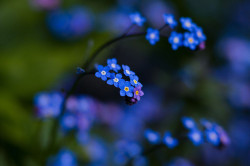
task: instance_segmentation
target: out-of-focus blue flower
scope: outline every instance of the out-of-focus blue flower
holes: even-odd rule
[[[99,71],[95,73],[95,76],[102,79],[104,81],[108,80],[106,79],[109,78],[110,78],[110,71],[109,73],[110,69],[108,66],[103,67],[102,65],[98,65],[97,70]]]
[[[130,14],[130,18],[132,23],[138,25],[139,26],[143,26],[143,25],[146,20],[144,17],[142,17],[140,13],[136,12],[137,13]]]
[[[146,129],[148,130],[145,130],[144,135],[147,140],[152,144],[157,144],[161,143],[161,137],[159,133],[150,129]]]
[[[204,118],[203,117],[200,121],[201,125],[206,129],[212,129],[214,125],[213,124],[213,123],[209,121]]]
[[[123,70],[125,75],[128,76],[132,76],[136,74],[134,72],[130,70],[130,67],[126,65],[122,65]]]
[[[177,25],[177,24],[176,20],[175,20],[173,15],[171,14],[164,14],[163,17],[166,24],[167,25],[168,25],[172,28],[176,27]]]
[[[192,130],[197,128],[195,121],[194,122],[193,118],[187,117],[183,117],[182,120],[182,122],[185,128]]]
[[[220,139],[218,134],[215,129],[209,129],[211,130],[207,130],[205,131],[206,139],[208,142],[215,146],[218,146],[220,143]]]
[[[132,98],[134,98],[138,101],[140,101],[140,97],[144,95],[144,93],[141,89],[141,86],[138,86],[134,88],[134,97]]]
[[[113,59],[109,59],[108,58],[107,63],[111,70],[116,71],[114,72],[118,72],[121,68],[119,64],[117,64],[117,60],[114,58]]]
[[[52,159],[48,161],[47,166],[77,166],[78,164],[77,165],[77,160],[75,154],[71,151],[66,149],[62,149],[56,156],[51,158]]]
[[[188,138],[192,141],[195,146],[197,146],[203,143],[203,136],[202,132],[197,129],[193,129],[195,130],[191,130],[188,134]]]
[[[85,70],[80,67],[77,67],[77,69],[76,74],[80,74],[85,73]]]
[[[130,76],[130,82],[133,86],[138,87],[136,86],[141,86],[142,88],[142,85],[139,81],[138,83],[139,79],[138,76],[134,75]]]
[[[90,138],[89,133],[85,131],[81,131],[77,132],[77,133],[76,137],[78,142],[83,146],[84,146],[89,142]]]
[[[201,27],[195,26],[194,27],[194,32],[196,36],[200,43],[201,42],[202,42],[206,40],[206,37],[204,33],[203,34],[203,29]]]
[[[183,35],[181,33],[173,32],[172,32],[168,40],[169,40],[169,42],[171,45],[173,50],[177,50],[179,47],[183,45],[182,38],[183,40]]]
[[[120,86],[121,91],[120,89],[120,95],[123,96],[127,95],[129,97],[133,97],[133,93],[134,87],[130,84],[131,83],[127,81],[125,82],[120,83],[119,88]]]
[[[147,31],[146,38],[149,42],[151,45],[155,45],[157,41],[158,42],[160,40],[160,36],[158,35],[160,35],[158,30],[156,29],[148,28]]]
[[[141,155],[142,149],[141,145],[134,141],[122,140],[118,140],[120,141],[116,142],[116,148],[117,152],[122,153],[126,155],[131,158],[132,158],[139,155],[140,153]]]
[[[194,27],[194,23],[192,22],[191,18],[186,17],[185,19],[185,17],[181,17],[180,20],[181,24],[183,28],[183,29],[187,30],[192,31],[193,27]]]
[[[94,163],[105,163],[106,160],[107,162],[107,157],[108,153],[107,152],[107,148],[105,142],[104,142],[101,140],[95,139],[91,139],[91,141],[86,144],[86,151],[91,161]],[[103,165],[101,164],[99,164],[101,165]],[[106,164],[103,164],[104,165]]]
[[[74,129],[76,126],[76,119],[75,115],[67,113],[65,114],[64,114],[60,121],[60,124],[62,128],[64,131],[68,131]]]
[[[191,50],[195,50],[197,46],[199,43],[199,41],[198,41],[193,33],[189,33],[188,32],[184,33],[184,40],[183,44],[185,47],[189,47]]]
[[[111,77],[111,79],[107,81],[107,84],[112,85],[116,86],[114,87],[119,87],[119,84],[125,81],[125,80],[122,79],[122,74],[117,74],[111,73],[110,79]]]
[[[34,102],[35,108],[37,112],[37,116],[40,118],[56,117],[60,114],[63,101],[63,95],[57,92],[52,92],[54,93],[38,93],[34,98]]]
[[[47,22],[49,30],[56,36],[62,39],[66,39],[66,40],[79,38],[90,32],[92,25],[92,20],[89,12],[85,9],[81,7],[74,7],[66,11],[62,10],[56,10],[49,13],[48,12],[47,18]]]
[[[219,136],[220,140],[220,145],[223,146],[228,146],[231,142],[231,141],[228,135],[224,129],[220,126],[216,126],[216,130]]]
[[[178,140],[172,137],[172,134],[170,132],[166,132],[163,138],[163,142],[167,147],[171,149],[177,146],[178,144]]]
[[[148,161],[146,157],[140,156],[136,156],[138,157],[134,158],[133,162],[133,166],[148,166]]]

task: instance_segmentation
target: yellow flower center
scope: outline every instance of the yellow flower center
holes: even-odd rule
[[[151,39],[154,39],[155,38],[155,34],[153,33],[151,33],[150,36]]]
[[[127,93],[129,91],[129,87],[125,87],[124,89]]]
[[[125,71],[127,72],[125,73],[130,74],[130,71],[128,70]]]
[[[203,36],[202,35],[200,31],[198,32],[197,33],[198,38],[199,37]]]
[[[135,79],[134,82],[136,85],[138,83]]]
[[[100,73],[103,75],[106,75],[106,72],[104,70]]]
[[[136,91],[135,94],[138,95],[139,95],[139,91]]]
[[[115,81],[113,82],[118,82],[120,80],[117,78],[112,79]]]
[[[189,43],[193,43],[194,39],[192,38],[190,38],[188,39]]]

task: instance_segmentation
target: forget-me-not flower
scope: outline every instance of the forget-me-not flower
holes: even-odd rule
[[[126,65],[122,65],[123,70],[125,75],[128,76],[132,76],[136,74],[134,72],[130,70],[130,67]]]
[[[218,134],[214,128],[212,129],[210,129],[205,131],[206,140],[210,143],[215,146],[218,146],[220,143],[220,139]]]
[[[141,86],[138,86],[134,88],[134,97],[132,98],[134,98],[138,101],[140,101],[140,97],[144,95],[144,93],[141,89]]]
[[[107,63],[111,70],[116,71],[114,72],[118,72],[121,68],[119,64],[117,64],[117,60],[114,58],[113,59],[109,59],[108,58]]]
[[[102,79],[104,81],[105,81],[108,79],[106,78],[110,78],[110,71],[109,73],[110,69],[108,66],[103,67],[102,65],[98,65],[97,68],[98,72],[95,73],[95,76]]]
[[[188,117],[184,117],[181,119],[183,124],[185,128],[189,129],[193,130],[191,129],[196,129],[196,124],[194,120],[193,119],[193,118]]]
[[[116,86],[114,87],[119,87],[120,82],[121,82],[125,81],[122,79],[122,74],[116,74],[112,73],[111,75],[111,79],[107,81],[107,84],[112,85]]]
[[[181,20],[180,21],[183,29],[191,31],[194,25],[194,24],[191,19],[192,18],[185,17],[187,18],[183,17],[179,19]]]
[[[159,31],[156,29],[148,28],[147,31],[146,38],[150,43],[151,45],[155,45],[157,41],[158,42],[160,40],[160,36],[159,38],[160,34]]]
[[[179,47],[183,45],[182,38],[183,40],[183,35],[181,33],[173,32],[172,32],[168,40],[169,40],[169,42],[171,45],[173,50],[177,50]]]
[[[121,96],[125,96],[125,95],[129,97],[133,97],[133,93],[134,87],[129,83],[131,82],[125,81],[127,82],[120,83],[119,88],[120,86],[120,94]]]
[[[130,82],[133,86],[138,87],[136,86],[141,86],[142,88],[142,84],[139,82],[139,80],[138,76],[134,75],[133,75],[131,76],[130,77]]]
[[[197,129],[195,129],[193,130],[188,133],[188,137],[193,143],[193,144],[197,146],[201,144],[202,142],[203,144],[203,137],[202,132]]]
[[[134,13],[130,15],[130,19],[132,23],[138,25],[139,26],[143,26],[143,25],[146,20],[144,17],[142,17],[140,13],[136,12],[137,13]]]
[[[176,27],[177,23],[175,19],[174,20],[174,16],[171,14],[164,14],[163,17],[166,24],[167,25],[168,25],[172,28]]]
[[[185,47],[189,47],[191,50],[195,50],[197,46],[199,43],[199,41],[198,41],[193,33],[188,33],[187,31],[184,35],[184,42],[183,43]]]
[[[201,42],[202,42],[206,40],[206,37],[204,33],[203,34],[203,29],[201,27],[195,26],[194,27],[194,32],[196,36],[200,43]]]
[[[163,142],[167,147],[171,149],[177,146],[178,144],[178,140],[172,137],[172,134],[170,132],[166,132],[163,138]]]
[[[159,133],[154,131],[150,129],[147,129],[144,133],[145,138],[151,143],[154,144],[159,144],[161,141],[161,137]]]

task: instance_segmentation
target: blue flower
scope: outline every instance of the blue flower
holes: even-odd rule
[[[66,113],[66,115],[65,113],[60,121],[60,124],[62,128],[64,131],[68,131],[74,129],[76,126],[77,122],[76,117],[72,114]]]
[[[192,119],[194,118],[187,117],[183,117],[182,120],[182,122],[185,128],[189,129],[193,129],[191,130],[196,129],[196,124],[194,120]]]
[[[187,18],[183,17],[181,18],[180,19],[181,24],[183,28],[183,29],[191,31],[194,25],[194,24],[191,19],[192,18]]]
[[[62,149],[55,157],[51,158],[53,160],[49,160],[47,164],[49,166],[77,166],[78,164],[77,165],[77,160],[75,154],[69,150],[66,149]]]
[[[143,26],[143,25],[146,20],[144,17],[142,17],[140,13],[137,12],[132,14],[131,13],[130,18],[132,23],[138,25],[139,26]]]
[[[203,119],[200,120],[201,125],[206,129],[212,129],[214,126],[215,125],[211,122],[203,118]]]
[[[203,144],[203,139],[202,132],[197,129],[195,129],[193,130],[188,133],[188,137],[193,143],[193,144],[197,146],[201,144],[202,142]]]
[[[104,81],[108,80],[106,79],[110,77],[110,72],[109,74],[110,68],[107,66],[103,67],[102,65],[98,65],[97,70],[98,68],[98,72],[95,73],[95,76],[102,79]]]
[[[159,133],[154,131],[150,129],[147,129],[144,133],[145,138],[151,143],[154,144],[159,144],[161,141],[161,137]]]
[[[76,74],[80,74],[85,73],[85,70],[80,67],[77,67],[77,69]]]
[[[203,29],[201,27],[195,26],[194,28],[194,32],[196,36],[200,43],[201,42],[202,42],[206,40],[206,37],[204,33],[203,34]]]
[[[206,139],[207,141],[215,146],[218,146],[220,143],[220,138],[218,134],[215,129],[209,129],[211,130],[207,130],[205,131]]]
[[[130,76],[130,82],[133,86],[138,87],[136,86],[141,86],[142,88],[142,84],[139,82],[137,81],[139,80],[138,76],[134,75],[132,76]]]
[[[116,74],[116,76],[113,72],[111,75],[111,79],[107,81],[107,84],[112,85],[116,86],[114,87],[119,87],[119,84],[124,81],[122,78],[122,74]]]
[[[197,46],[199,43],[199,41],[198,41],[193,33],[187,33],[187,31],[184,35],[184,43],[183,43],[185,47],[189,47],[191,50],[195,50]]]
[[[173,51],[174,50],[175,50],[179,49],[177,48],[183,45],[182,41],[183,35],[181,33],[173,32],[172,32],[169,38],[169,42],[172,46]]]
[[[134,72],[130,70],[130,67],[126,65],[122,65],[123,70],[125,75],[128,76],[132,76],[136,74]]]
[[[150,43],[151,45],[155,45],[155,43],[159,41],[160,37],[159,36],[159,31],[155,29],[149,28],[147,30],[146,38]]]
[[[109,59],[108,58],[107,63],[111,70],[116,71],[114,72],[118,72],[121,68],[120,65],[117,64],[117,61],[114,57],[113,59]]]
[[[178,140],[172,137],[171,133],[170,132],[166,132],[163,138],[163,142],[167,147],[171,149],[177,146],[178,144]]]
[[[120,91],[120,95],[123,96],[127,95],[129,97],[133,97],[133,92],[134,88],[135,87],[131,86],[130,82],[126,81],[126,82],[119,83],[121,84],[119,86],[121,90]]]
[[[172,28],[176,27],[177,23],[175,19],[174,20],[174,16],[171,14],[164,14],[163,17],[166,24],[167,25],[168,25]]]

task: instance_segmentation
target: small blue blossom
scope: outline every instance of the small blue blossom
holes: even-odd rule
[[[50,166],[77,166],[78,164],[77,165],[77,160],[75,154],[69,150],[66,149],[62,149],[55,157],[51,158],[52,159],[48,161],[47,165]]]
[[[85,73],[85,70],[80,67],[77,67],[77,69],[76,74],[80,74]]]
[[[114,57],[113,59],[109,59],[108,58],[107,63],[111,70],[116,71],[114,72],[118,72],[121,68],[120,65],[117,64],[117,61]]]
[[[177,24],[176,20],[175,20],[173,15],[171,14],[164,14],[163,17],[166,24],[167,25],[168,25],[172,28],[176,27],[177,25]]]
[[[201,27],[195,26],[194,28],[194,32],[196,36],[200,43],[201,42],[202,42],[206,40],[206,37],[204,33],[203,34],[203,29]]]
[[[191,18],[186,17],[188,18],[183,17],[181,18],[180,19],[181,24],[183,28],[183,29],[187,30],[192,31],[193,26],[194,28],[194,24],[191,19]]]
[[[125,75],[128,76],[132,76],[136,74],[134,72],[130,70],[130,67],[126,65],[122,65],[123,70]]]
[[[134,87],[129,83],[131,82],[125,81],[127,82],[120,83],[119,88],[120,86],[120,95],[123,96],[127,95],[129,97],[133,97],[133,93]]]
[[[122,78],[122,74],[116,74],[112,73],[111,75],[111,79],[107,81],[107,84],[112,85],[116,86],[114,87],[119,87],[119,85],[121,82],[125,82],[124,81]]]
[[[160,39],[159,35],[160,35],[158,30],[150,28],[148,28],[147,31],[146,38],[150,43],[151,45],[155,45]]]
[[[215,129],[209,129],[211,130],[206,130],[205,132],[206,140],[210,143],[215,146],[218,146],[220,143],[220,138],[218,134]]]
[[[179,49],[177,48],[183,45],[182,41],[183,35],[181,33],[173,32],[172,32],[169,38],[169,42],[172,46],[173,51],[174,50],[175,50]]]
[[[159,144],[161,141],[161,137],[159,133],[154,131],[150,129],[147,129],[144,133],[145,138],[151,143],[154,144]]]
[[[201,144],[202,142],[203,144],[203,137],[202,132],[197,129],[193,130],[188,133],[188,138],[192,141],[195,146],[197,146]]]
[[[110,68],[107,66],[103,67],[102,65],[98,65],[97,70],[98,68],[98,72],[95,73],[95,76],[102,79],[104,81],[108,80],[106,79],[110,77],[110,72],[109,74]]]
[[[214,126],[215,125],[211,122],[203,118],[203,119],[200,120],[201,125],[206,129],[212,129]]]
[[[187,33],[187,31],[184,35],[184,43],[183,43],[185,47],[189,47],[191,50],[195,50],[197,46],[199,43],[199,41],[198,41],[193,33]]]
[[[137,12],[132,14],[131,13],[130,18],[132,23],[138,25],[139,26],[143,26],[143,25],[146,20],[144,17],[142,17],[140,13]]]
[[[136,86],[141,86],[142,88],[142,85],[139,81],[138,83],[139,79],[138,76],[134,75],[132,76],[130,76],[130,82],[133,86],[138,87]]]
[[[178,144],[178,140],[172,137],[171,133],[170,132],[166,132],[163,138],[163,142],[167,147],[171,149],[177,146]]]
[[[62,128],[64,131],[68,131],[74,129],[76,126],[77,121],[76,117],[72,114],[67,113],[65,114],[64,114],[60,121],[60,124]]]
[[[182,122],[185,128],[193,130],[194,129],[196,129],[196,124],[194,120],[192,119],[194,118],[187,117],[183,117],[182,120]]]

